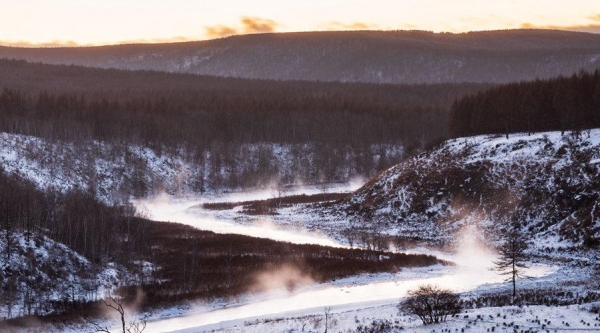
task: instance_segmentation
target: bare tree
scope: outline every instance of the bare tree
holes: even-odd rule
[[[499,256],[498,260],[494,261],[494,270],[498,272],[502,275],[507,275],[506,281],[511,282],[513,288],[512,295],[514,300],[517,294],[516,289],[516,283],[517,279],[526,277],[524,272],[528,267],[527,263],[530,258],[526,251],[528,247],[528,243],[524,233],[519,224],[514,220],[510,228],[504,236],[504,242],[498,247]]]
[[[233,263],[234,256],[232,252],[231,246],[228,246],[228,251],[225,258],[225,262],[227,271],[227,288],[230,289],[232,285]]]
[[[119,332],[124,333],[141,333],[145,330],[147,322],[146,318],[144,317],[138,320],[127,322],[126,317],[126,313],[124,305],[124,298],[117,298],[112,296],[108,296],[107,299],[103,300],[104,304],[115,311],[119,314],[121,327]],[[96,332],[100,332],[111,333],[107,326],[102,326],[99,324],[90,320],[88,321],[93,325]]]
[[[408,292],[408,297],[398,305],[399,310],[417,315],[421,319],[424,324],[438,323],[446,321],[447,316],[459,313],[461,309],[459,296],[453,293],[449,290],[443,289],[434,285],[424,285]]]
[[[385,233],[385,230],[388,230],[392,223],[394,219],[390,213],[375,216],[371,224],[371,230],[374,246],[376,250],[381,251],[385,251],[389,250],[389,245],[388,240]]]
[[[5,305],[7,308],[7,317],[8,319],[12,318],[13,308],[17,303],[19,299],[20,294],[18,276],[12,271],[9,276],[5,278],[3,284],[0,289],[0,305]]]
[[[331,307],[327,307],[324,309],[325,319],[325,333],[329,332],[328,331],[329,318],[331,310]]]
[[[369,253],[373,260],[379,260],[379,256],[376,251],[384,251],[388,250],[389,245],[386,240],[385,229],[385,224],[381,222],[384,218],[382,217],[373,217],[370,219],[365,219],[359,220],[360,225],[355,225],[355,228],[357,236],[354,240],[358,239],[360,242],[362,247]]]
[[[347,240],[350,247],[351,248],[353,248],[358,238],[358,228],[357,226],[361,224],[361,222],[362,218],[358,215],[357,216],[351,217],[348,222],[348,226],[345,228],[340,232],[343,237]]]
[[[276,200],[276,203],[277,209],[281,208],[283,202],[283,198],[287,195],[287,189],[283,180],[284,179],[278,179],[275,183],[272,188],[273,196]]]

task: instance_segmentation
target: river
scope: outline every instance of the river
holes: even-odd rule
[[[242,325],[247,321],[271,317],[294,316],[321,313],[325,307],[331,307],[335,312],[395,303],[409,291],[422,284],[435,284],[459,293],[499,285],[505,278],[490,270],[495,254],[473,241],[472,230],[467,230],[462,236],[464,240],[458,252],[452,254],[419,249],[412,251],[416,253],[427,253],[455,262],[456,266],[447,266],[437,265],[429,268],[407,269],[395,274],[380,274],[355,277],[329,283],[306,286],[292,292],[284,289],[244,296],[238,302],[203,304],[175,317],[150,321],[144,333],[178,332],[198,332]],[[251,200],[263,199],[273,195],[267,191],[247,194],[235,193],[218,197],[192,198],[179,199],[166,196],[136,202],[136,207],[145,209],[152,220],[177,222],[220,233],[233,233],[303,244],[317,244],[331,246],[345,246],[322,234],[297,230],[282,230],[272,224],[262,225],[241,225],[231,221],[215,218],[214,212],[189,208],[204,202]],[[557,268],[539,265],[531,267],[527,273],[531,277],[540,277],[553,273]],[[320,189],[314,189],[305,192],[311,194]],[[349,191],[353,188],[341,188]]]

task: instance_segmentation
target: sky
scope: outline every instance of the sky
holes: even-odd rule
[[[139,42],[168,42],[209,39],[231,35],[253,33],[328,30],[427,30],[437,32],[456,32],[524,28],[549,28],[600,33],[600,2],[596,0],[441,0],[307,0],[297,1],[275,0],[49,0],[0,0],[0,44],[19,45],[100,45]]]

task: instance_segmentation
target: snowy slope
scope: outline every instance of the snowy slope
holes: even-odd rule
[[[76,188],[92,191],[100,199],[108,203],[128,201],[132,197],[143,197],[164,192],[175,195],[196,194],[244,188],[250,186],[267,186],[277,182],[309,184],[328,181],[345,182],[357,175],[358,152],[349,147],[343,151],[327,151],[327,155],[341,155],[342,164],[324,161],[317,154],[318,147],[311,144],[285,145],[270,143],[244,144],[238,147],[217,147],[192,154],[188,151],[169,149],[159,150],[141,146],[122,145],[96,141],[80,142],[53,142],[30,136],[0,133],[0,167],[9,173],[13,173],[32,181],[41,189],[53,188],[64,191]],[[378,145],[372,145],[371,164],[373,168],[380,162],[383,151],[385,161],[399,161],[403,153],[402,147],[395,145]],[[323,171],[322,164],[331,165],[329,169]]]
[[[130,276],[124,269],[112,263],[108,263],[103,267],[92,264],[89,260],[66,246],[38,233],[14,232],[10,233],[10,246],[6,247],[8,239],[6,233],[2,232],[0,239],[0,286],[0,318],[11,318],[31,314],[43,315],[56,311],[56,305],[60,302],[76,302],[97,300],[105,296],[105,292],[125,283],[129,280]]]
[[[452,237],[467,225],[480,228],[482,237],[492,241],[511,219],[517,219],[523,226],[523,230],[535,239],[538,249],[551,252],[560,248],[581,247],[598,248],[600,236],[600,128],[582,133],[567,133],[553,132],[532,134],[514,134],[507,139],[503,136],[481,136],[449,140],[438,147],[404,162],[378,175],[345,201],[324,211],[329,218],[340,221],[359,216],[365,219],[385,223],[387,232],[394,235],[419,238],[437,243],[451,242]]]

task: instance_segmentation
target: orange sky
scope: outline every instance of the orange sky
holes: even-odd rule
[[[161,42],[205,39],[243,33],[305,31],[314,30],[412,29],[456,32],[534,27],[563,29],[594,32],[600,33],[600,3],[596,0],[505,0],[501,1],[477,0],[309,0],[297,1],[273,0],[226,0],[212,1],[190,0],[0,0],[0,43],[16,45],[42,44],[55,45],[95,45],[131,42]]]

